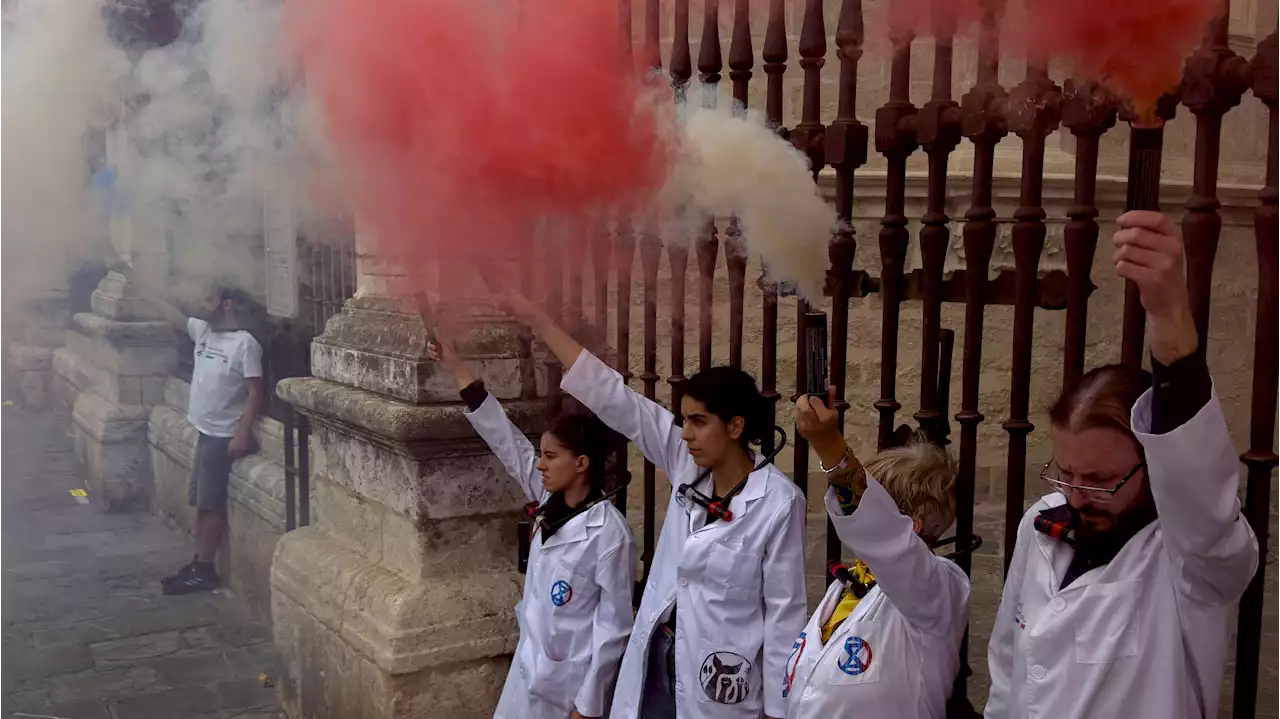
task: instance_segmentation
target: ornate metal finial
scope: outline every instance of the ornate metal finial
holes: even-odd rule
[[[719,0],[704,0],[704,19],[698,61],[699,76],[702,83],[713,88],[721,80],[722,62],[721,50],[719,38]]]
[[[734,23],[728,61],[736,111],[747,106],[748,83],[751,78],[754,61],[750,25],[750,0],[735,0]]]
[[[676,0],[674,10],[674,34],[670,62],[670,72],[672,84],[678,100],[683,101],[685,91],[692,76],[692,70],[689,41],[689,0]]]
[[[840,77],[837,118],[826,128],[825,145],[826,163],[838,170],[845,168],[852,170],[866,163],[868,148],[868,128],[856,118],[856,102],[858,65],[862,52],[864,35],[861,0],[843,0],[836,33],[837,54],[840,60]]]
[[[785,0],[770,0],[769,15],[763,49],[764,70],[767,77],[766,124],[777,131],[782,131],[783,75],[785,71],[788,53],[785,23]]]
[[[807,0],[799,44],[800,64],[804,71],[803,103],[801,121],[791,133],[791,141],[796,148],[810,158],[811,168],[815,178],[825,162],[824,141],[824,130],[821,120],[821,70],[825,63],[826,43],[822,0]]]
[[[108,36],[114,44],[128,52],[139,53],[171,44],[181,35],[183,21],[172,0],[110,0],[101,8]]]

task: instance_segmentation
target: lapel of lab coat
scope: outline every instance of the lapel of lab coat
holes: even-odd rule
[[[1111,562],[1085,572],[1061,592],[1068,591],[1111,580],[1112,575],[1111,567],[1121,567],[1117,571],[1125,578],[1123,568],[1128,559],[1136,553],[1142,553],[1151,541],[1159,520],[1157,519],[1143,528],[1129,540]],[[1047,578],[1050,583],[1048,590],[1050,596],[1059,593],[1059,588],[1074,555],[1074,549],[1069,545],[1042,532],[1033,530],[1036,545],[1048,563],[1050,570]],[[1063,504],[1066,500],[1060,494],[1048,501],[1051,507]]]
[[[754,502],[763,497],[771,466],[767,465],[750,473],[742,490],[730,501],[729,508],[734,517],[733,522],[738,522],[747,513]],[[707,509],[690,500],[684,505],[690,524],[690,535],[726,523],[719,521],[712,524],[698,524],[707,514]],[[694,488],[706,494],[715,490],[711,484],[712,478],[708,476]],[[752,452],[752,461],[758,464],[762,458],[758,453]]]
[[[1048,570],[1046,579],[1049,585],[1047,589],[1050,596],[1056,594],[1067,569],[1074,554],[1073,548],[1064,542],[1038,531],[1033,528],[1032,532],[1036,547],[1046,561]],[[1056,493],[1047,498],[1047,503],[1050,508],[1060,506],[1066,502],[1066,498]],[[1073,586],[1085,578],[1081,577]]]
[[[550,548],[581,541],[587,538],[590,534],[589,530],[603,526],[605,519],[602,506],[603,502],[599,502],[587,511],[571,519],[551,537],[543,542],[542,547],[544,551]]]

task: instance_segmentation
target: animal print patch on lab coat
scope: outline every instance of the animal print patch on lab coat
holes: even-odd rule
[[[731,652],[717,652],[705,657],[700,670],[699,679],[706,696],[713,702],[724,704],[736,704],[745,700],[749,695],[751,663],[743,657]]]

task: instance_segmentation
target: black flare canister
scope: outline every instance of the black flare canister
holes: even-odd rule
[[[827,398],[828,378],[828,354],[827,315],[822,312],[806,312],[804,320],[804,338],[806,351],[805,394]]]
[[[528,563],[531,545],[531,534],[533,523],[530,521],[520,521],[516,527],[517,531],[518,553],[518,571],[522,574],[526,574]]]
[[[1129,182],[1127,190],[1126,210],[1140,210],[1159,211],[1160,180],[1164,129],[1162,123],[1155,126],[1144,126],[1134,123],[1131,128],[1129,160]]]

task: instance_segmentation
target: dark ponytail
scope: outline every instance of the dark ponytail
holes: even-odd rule
[[[588,470],[589,478],[593,492],[604,491],[606,480],[608,452],[612,444],[608,428],[595,416],[587,414],[570,413],[561,415],[554,419],[548,431],[567,450],[578,456],[586,456],[589,461]]]
[[[714,367],[696,374],[689,379],[685,387],[685,395],[703,403],[709,411],[728,424],[734,417],[743,417],[744,428],[739,440],[744,450],[748,449],[748,444],[761,444],[773,431],[770,413],[772,403],[760,393],[753,378],[741,370],[728,367]]]

